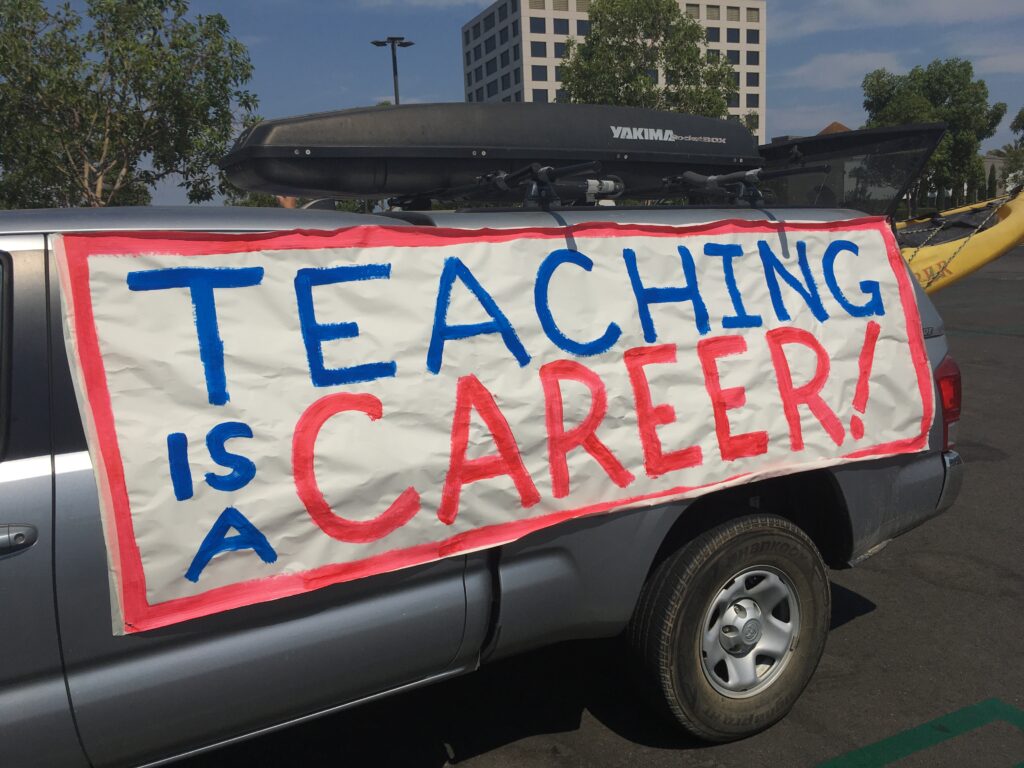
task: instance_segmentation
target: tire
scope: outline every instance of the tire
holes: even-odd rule
[[[830,620],[830,590],[824,563],[814,544],[797,526],[777,516],[755,515],[729,521],[700,535],[662,562],[645,584],[628,630],[628,639],[648,689],[661,709],[666,710],[692,735],[713,742],[733,741],[766,729],[787,714],[808,683],[823,653]]]

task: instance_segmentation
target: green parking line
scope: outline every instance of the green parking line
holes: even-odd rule
[[[879,768],[993,722],[1006,721],[1024,732],[1024,711],[1011,706],[997,699],[990,699],[945,715],[876,743],[854,751],[820,764],[819,768]],[[1024,768],[1023,762],[1016,768]]]

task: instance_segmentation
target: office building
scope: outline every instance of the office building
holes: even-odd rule
[[[589,0],[497,0],[465,24],[461,31],[465,97],[467,101],[555,101],[562,98],[560,65],[565,53],[565,40],[571,36],[582,42],[589,32]],[[733,2],[680,3],[681,9],[706,27],[708,34],[708,55],[728,58],[736,71],[738,92],[730,104],[729,113],[738,117],[754,111],[758,116],[758,139],[764,142],[766,47],[766,0],[737,0]]]

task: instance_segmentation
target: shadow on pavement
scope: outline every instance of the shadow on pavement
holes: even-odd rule
[[[304,724],[181,763],[185,768],[214,768],[295,765],[316,768],[345,764],[438,767],[469,759],[527,737],[578,730],[585,710],[624,738],[637,743],[666,748],[688,748],[700,744],[681,735],[639,703],[624,668],[624,650],[617,639],[566,643],[491,664],[478,672]]]
[[[684,734],[642,702],[627,669],[625,650],[620,639],[569,642],[488,665],[476,673],[336,714],[180,763],[184,768],[219,768],[294,765],[315,768],[344,765],[420,766],[434,768],[458,763],[528,737],[579,730],[585,711],[622,739],[651,748],[688,750],[705,746]],[[833,583],[833,629],[875,609],[875,605],[858,594]]]
[[[865,597],[832,581],[831,585],[832,599],[832,613],[830,625],[830,630],[834,630],[851,621],[875,610],[877,606]]]

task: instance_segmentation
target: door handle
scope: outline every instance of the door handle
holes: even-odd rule
[[[35,526],[24,524],[0,524],[0,557],[18,552],[31,547],[38,540],[38,532]]]

